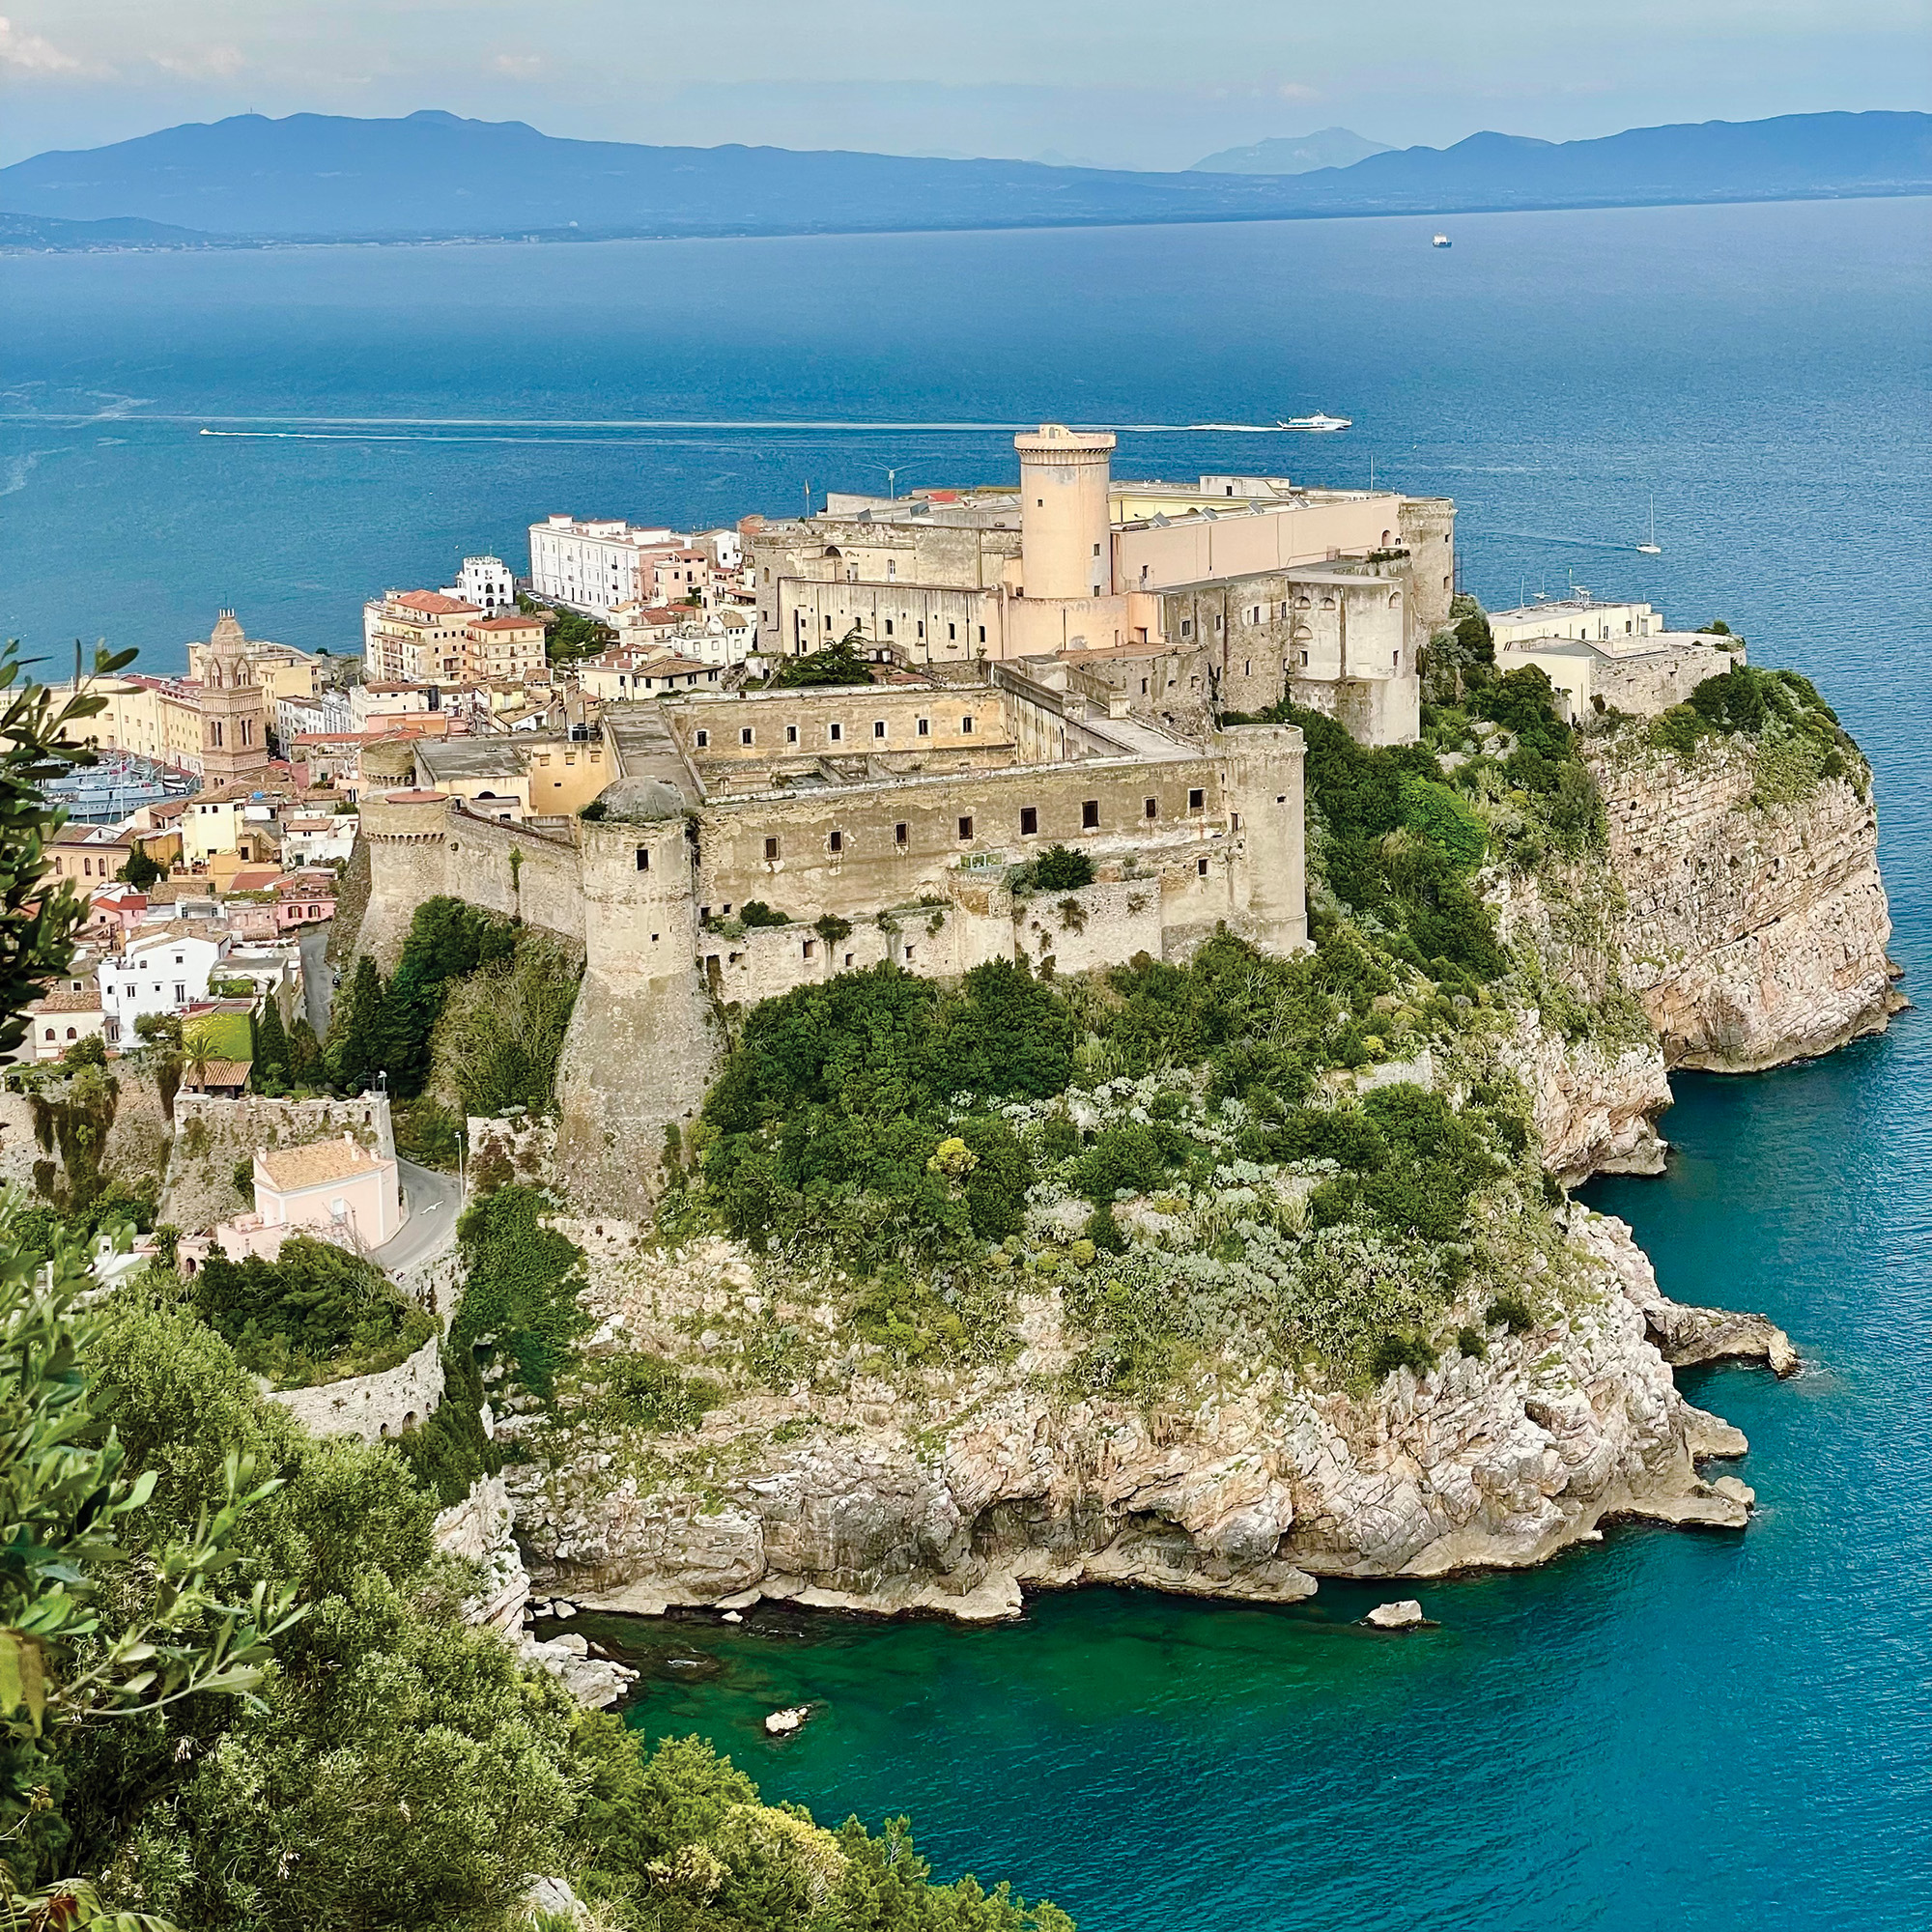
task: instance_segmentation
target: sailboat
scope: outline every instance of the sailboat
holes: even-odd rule
[[[1650,499],[1648,533],[1647,540],[1635,547],[1638,554],[1653,555],[1662,554],[1662,547],[1656,542],[1654,500],[1654,495]]]

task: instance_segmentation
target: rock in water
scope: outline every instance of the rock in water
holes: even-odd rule
[[[1389,1630],[1399,1630],[1422,1626],[1425,1622],[1420,1603],[1414,1600],[1403,1600],[1378,1605],[1369,1613],[1365,1621],[1376,1628]]]
[[[577,1605],[567,1601],[558,1599],[553,1601],[551,1606],[551,1616],[559,1619],[573,1619],[577,1613]]]
[[[809,1706],[785,1707],[769,1714],[763,1723],[768,1734],[776,1736],[789,1735],[801,1729],[809,1715]]]
[[[734,1610],[726,1610],[723,1615],[722,1621],[729,1624],[738,1625],[744,1623],[744,1618],[741,1612]]]

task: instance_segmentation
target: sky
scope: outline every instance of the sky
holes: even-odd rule
[[[708,146],[728,142],[915,154],[980,155],[1134,168],[1180,168],[1218,149],[1341,125],[1390,145],[1445,145],[1482,128],[1565,140],[1662,123],[1864,108],[1932,108],[1932,0],[1383,0],[1366,10],[1318,0],[738,0],[708,8],[645,0],[0,0],[0,165],[50,148],[87,148],[174,125],[249,111],[389,116],[430,106],[488,120],[524,120],[553,135]]]

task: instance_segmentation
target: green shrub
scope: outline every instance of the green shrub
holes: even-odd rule
[[[1438,1352],[1424,1336],[1412,1331],[1399,1331],[1382,1337],[1377,1344],[1371,1357],[1371,1372],[1376,1381],[1380,1381],[1402,1369],[1406,1369],[1420,1378],[1435,1369],[1439,1358]]]
[[[1463,1325],[1458,1329],[1456,1339],[1458,1353],[1478,1360],[1486,1358],[1488,1348],[1487,1339],[1480,1330],[1470,1325]]]
[[[1025,869],[1027,889],[1047,893],[1075,891],[1094,882],[1094,868],[1092,858],[1086,853],[1056,843],[1045,850]]]
[[[467,1267],[465,1293],[449,1337],[453,1348],[482,1347],[512,1365],[524,1387],[544,1402],[552,1399],[557,1375],[573,1359],[575,1340],[590,1326],[576,1297],[583,1285],[582,1249],[544,1221],[545,1200],[535,1187],[514,1183],[502,1185],[472,1203],[459,1222],[458,1232]]]
[[[1488,830],[1483,820],[1447,785],[1420,778],[1404,781],[1399,794],[1404,827],[1440,847],[1459,870],[1471,873],[1481,866],[1487,847]]]
[[[675,1366],[651,1355],[626,1352],[600,1359],[597,1367],[605,1377],[601,1411],[616,1424],[656,1432],[688,1432],[697,1429],[707,1411],[718,1405],[723,1393],[715,1381],[680,1372]]]
[[[1511,1334],[1527,1333],[1536,1326],[1536,1318],[1528,1302],[1520,1293],[1509,1292],[1491,1299],[1484,1318],[1489,1326],[1505,1325]]]
[[[781,926],[792,923],[790,915],[775,909],[763,901],[754,899],[742,902],[739,908],[739,920],[747,929]]]
[[[193,1279],[191,1296],[196,1312],[233,1348],[243,1366],[288,1386],[374,1372],[398,1363],[435,1332],[426,1312],[405,1303],[379,1268],[357,1256],[308,1236],[291,1236],[272,1263],[255,1255],[234,1263],[216,1251]]]

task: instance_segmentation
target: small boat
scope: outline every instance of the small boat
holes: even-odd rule
[[[1432,246],[1437,248],[1450,248],[1453,244],[1451,239],[1445,234],[1437,233],[1432,237]]]
[[[1637,553],[1648,555],[1662,554],[1662,548],[1656,541],[1654,505],[1654,496],[1650,502],[1648,535],[1646,540],[1635,547]]]
[[[1311,415],[1293,419],[1277,419],[1275,427],[1283,431],[1310,433],[1335,433],[1351,427],[1352,419],[1319,412]]]

